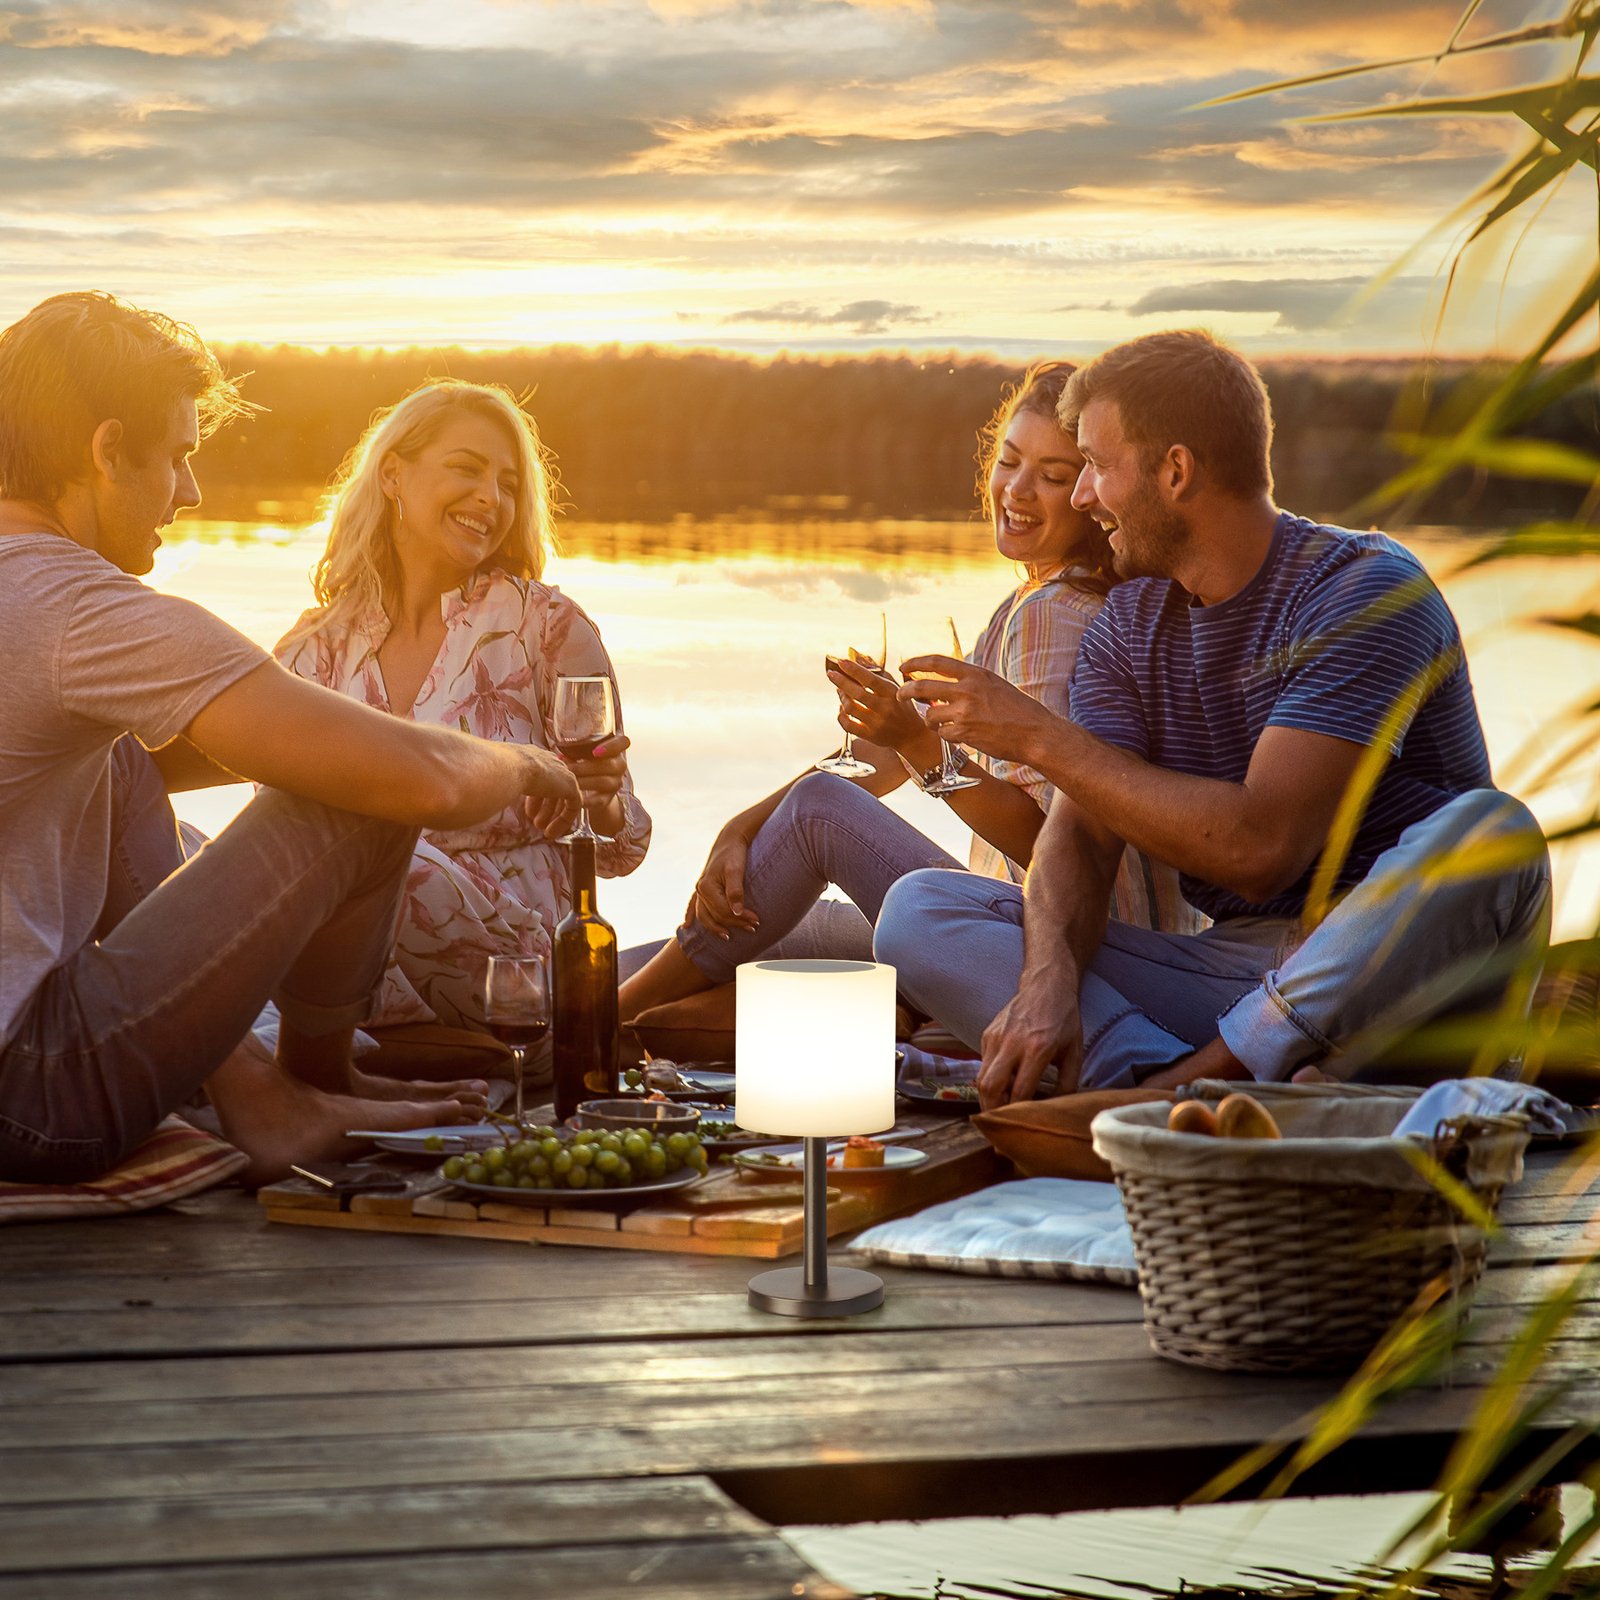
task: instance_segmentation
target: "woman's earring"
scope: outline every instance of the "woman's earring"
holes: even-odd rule
[[[397,492],[394,498],[397,511],[397,526],[403,526],[404,516],[403,501]]]

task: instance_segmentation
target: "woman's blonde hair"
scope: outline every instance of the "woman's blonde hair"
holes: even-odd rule
[[[392,536],[390,501],[380,482],[382,463],[391,453],[411,462],[437,438],[451,417],[464,412],[500,424],[513,444],[518,480],[511,525],[503,541],[485,564],[521,577],[539,580],[554,539],[554,469],[531,417],[508,389],[448,379],[425,384],[376,416],[340,466],[329,493],[329,537],[312,579],[318,607],[290,637],[342,623],[396,592],[400,573]]]

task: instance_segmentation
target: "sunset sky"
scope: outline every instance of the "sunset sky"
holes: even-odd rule
[[[1422,252],[1385,293],[1351,311],[1348,298],[1491,172],[1506,148],[1503,133],[1438,119],[1306,127],[1295,118],[1388,97],[1461,88],[1461,72],[1409,72],[1211,110],[1196,103],[1265,79],[1441,46],[1459,11],[1458,0],[771,0],[213,0],[0,0],[0,319],[64,288],[102,286],[194,322],[212,341],[480,345],[658,341],[746,348],[846,349],[899,345],[1021,353],[1081,350],[1162,326],[1203,323],[1252,350],[1326,352],[1418,350],[1430,340],[1444,242]],[[1496,276],[1460,301],[1441,348],[1473,353],[1509,336],[1592,224],[1578,204],[1548,214],[1537,259],[1519,261],[1517,295],[1501,294]],[[1493,32],[1537,11],[1527,0],[1487,0],[1472,31]]]

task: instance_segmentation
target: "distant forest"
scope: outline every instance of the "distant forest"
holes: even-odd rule
[[[682,515],[705,517],[967,518],[974,510],[975,434],[1021,367],[986,359],[908,355],[758,360],[720,353],[558,347],[500,352],[426,348],[393,352],[237,347],[220,353],[261,413],[209,440],[198,463],[209,516],[309,520],[332,473],[374,412],[427,379],[444,376],[501,383],[524,397],[556,459],[564,516],[587,522],[661,522]],[[1263,363],[1276,417],[1274,465],[1279,503],[1313,516],[1337,520],[1404,463],[1386,437],[1415,403],[1413,368],[1406,362]],[[1488,526],[1574,510],[1577,492],[1558,484],[1460,479],[1436,496],[1416,520]],[[1593,386],[1567,397],[1539,421],[1538,436],[1593,446],[1600,406]],[[1440,416],[1484,380],[1483,368],[1436,369],[1431,404]]]

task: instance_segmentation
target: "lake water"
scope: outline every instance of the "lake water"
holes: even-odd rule
[[[975,523],[784,523],[681,521],[669,525],[571,526],[547,576],[591,613],[607,642],[619,673],[637,789],[655,821],[650,857],[632,876],[602,885],[602,906],[625,944],[664,935],[675,925],[712,836],[728,815],[790,778],[837,742],[832,695],[820,671],[823,654],[874,639],[881,611],[888,614],[891,656],[937,646],[938,627],[950,613],[969,644],[1017,576],[993,551],[987,528]],[[1458,571],[1479,543],[1440,530],[1420,530],[1407,537],[1442,585],[1461,621],[1497,775],[1551,826],[1591,812],[1595,802],[1592,753],[1561,782],[1540,782],[1543,767],[1572,741],[1571,712],[1600,698],[1600,645],[1573,632],[1539,625],[1544,614],[1582,610],[1600,595],[1600,561],[1520,561]],[[174,525],[151,580],[157,587],[197,599],[269,648],[310,601],[308,573],[322,546],[318,528],[194,521]],[[1592,933],[1600,916],[1600,851],[1564,851],[1557,861],[1559,936]],[[966,834],[946,807],[905,785],[889,803],[964,861]],[[180,796],[182,814],[212,832],[241,806],[248,792],[232,788]]]
[[[871,641],[886,610],[892,654],[933,643],[946,613],[969,642],[1016,579],[980,525],[939,523],[678,523],[663,527],[572,527],[549,576],[593,615],[619,669],[637,786],[656,823],[651,855],[634,876],[602,885],[602,904],[625,944],[664,934],[675,924],[711,836],[726,816],[801,770],[836,742],[831,693],[820,673],[823,653]],[[1075,1595],[1125,1597],[1199,1590],[1331,1596],[1420,1511],[1422,1496],[1383,1497],[1170,1511],[1138,1511],[786,1530],[809,1562],[861,1593],[894,1596]],[[1573,740],[1566,713],[1600,699],[1600,647],[1576,634],[1537,625],[1537,617],[1591,607],[1600,591],[1600,562],[1522,562],[1458,571],[1477,544],[1444,531],[1420,531],[1408,539],[1443,586],[1461,620],[1498,777],[1553,826],[1594,809],[1593,756],[1580,756],[1565,781],[1540,783],[1541,769]],[[268,647],[310,601],[308,574],[322,543],[317,529],[194,522],[175,526],[151,581],[204,603]],[[1572,938],[1594,930],[1600,905],[1600,850],[1558,856],[1558,934]],[[890,803],[962,859],[966,836],[946,809],[906,786]],[[183,814],[214,832],[246,799],[237,788],[180,796]],[[1486,1561],[1466,1557],[1448,1568],[1463,1594],[1487,1573]]]

